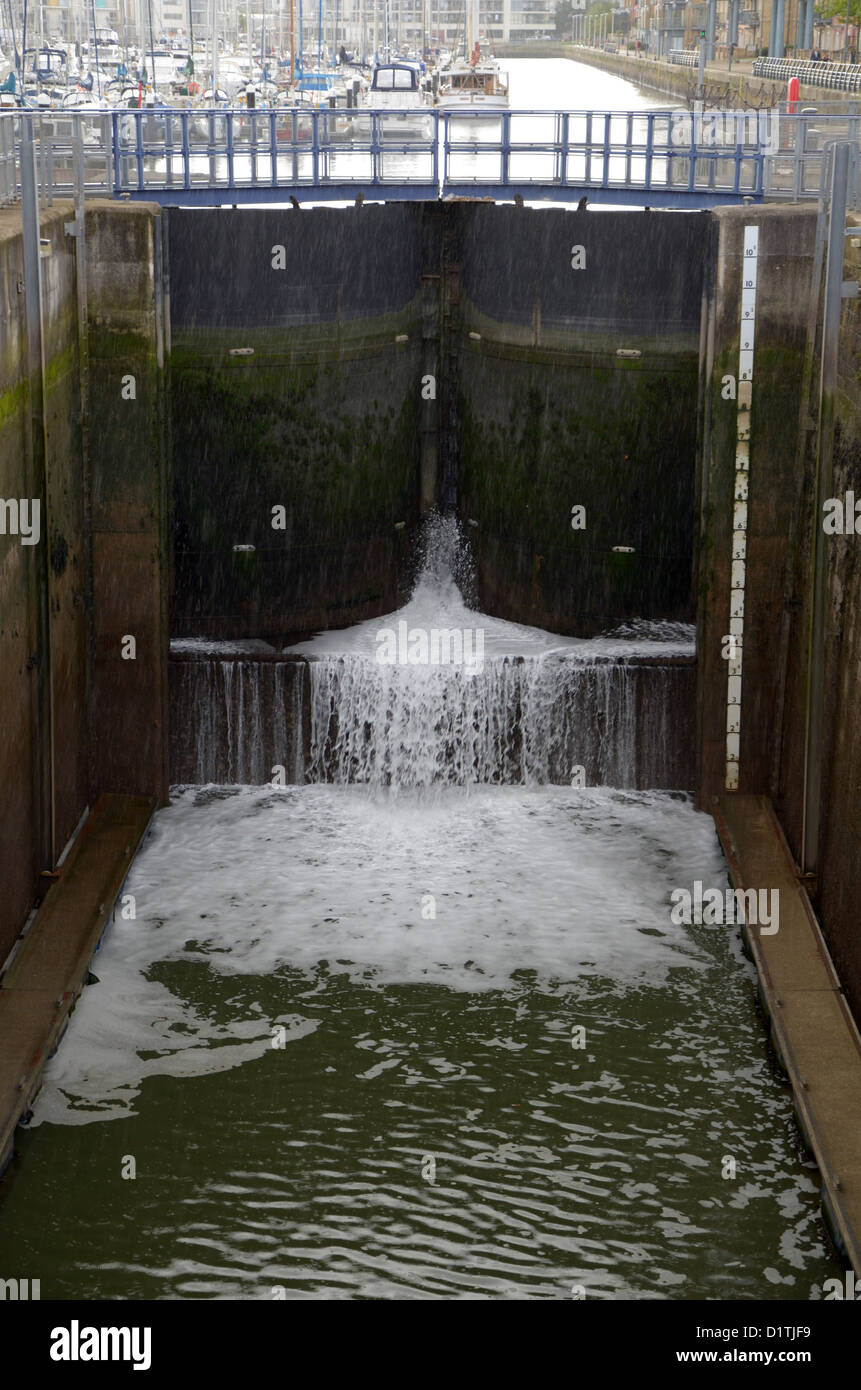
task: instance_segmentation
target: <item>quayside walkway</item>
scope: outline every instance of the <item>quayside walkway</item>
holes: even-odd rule
[[[91,959],[110,921],[125,878],[155,810],[155,799],[111,794],[101,796],[57,873],[0,981],[0,1172],[13,1154],[15,1127],[27,1114],[38,1091],[45,1062],[56,1049],[87,976]]]
[[[759,977],[759,996],[770,1022],[771,1039],[791,1083],[799,1127],[820,1171],[822,1204],[838,1246],[861,1277],[861,1060],[861,1037],[852,1016],[806,892],[768,798],[736,794],[715,798],[712,810],[735,888],[744,890],[765,885],[779,894],[779,924],[777,932],[763,931],[751,924],[744,931]]]

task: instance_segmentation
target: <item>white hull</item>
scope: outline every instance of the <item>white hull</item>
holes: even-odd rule
[[[485,109],[490,116],[508,109],[509,104],[507,94],[489,95],[482,92],[475,92],[465,91],[454,93],[449,92],[441,94],[437,102],[438,108],[445,110],[464,110],[470,112],[480,112]]]

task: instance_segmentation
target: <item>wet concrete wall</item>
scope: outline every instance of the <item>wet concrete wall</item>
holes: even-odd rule
[[[738,438],[738,402],[722,398],[721,381],[738,367],[744,224],[755,223],[760,231],[755,331],[755,362],[750,413],[750,459],[739,775],[739,791],[770,795],[797,865],[802,863],[810,624],[815,530],[821,523],[816,504],[816,461],[822,280],[815,271],[816,209],[718,210],[716,281],[709,331],[713,364],[706,419],[707,444],[703,479],[698,648],[699,687],[700,804],[705,808],[724,789],[729,663],[723,656],[724,635],[730,631],[735,455]],[[861,668],[861,569],[857,534],[828,537],[824,731],[818,873],[806,882],[853,1012],[861,1018],[861,952],[858,948],[857,905],[861,859],[861,722],[858,718],[858,679]],[[861,311],[856,300],[843,301],[833,492],[844,504],[847,491],[861,499],[861,398],[858,377],[861,343]],[[861,249],[847,242],[844,279],[861,277]]]
[[[42,383],[29,377],[25,277],[19,212],[0,212],[0,310],[3,322],[0,367],[0,499],[39,505],[38,543],[27,543],[19,511],[18,534],[12,532],[12,518],[6,511],[0,538],[0,780],[5,790],[0,825],[0,958],[4,957],[32,905],[43,869],[54,867],[43,856],[58,853],[74,829],[88,798],[86,683],[86,586],[88,567],[82,468],[74,243],[64,236],[63,220],[72,214],[67,206],[46,213],[42,230],[46,252],[41,261],[45,348],[44,421],[34,413]],[[45,622],[50,621],[50,641],[44,639]],[[45,795],[45,780],[49,791],[53,771],[53,797]]]
[[[706,214],[573,212],[473,206],[458,208],[459,312],[459,491],[462,513],[480,523],[475,531],[480,592],[485,610],[561,632],[595,633],[634,617],[694,620],[691,580],[700,321],[710,221]]]
[[[171,372],[176,564],[171,628],[174,636],[265,637],[339,626],[395,608],[408,582],[409,541],[424,508],[435,500],[476,521],[479,600],[486,611],[568,632],[588,633],[629,617],[690,618],[697,363],[707,215],[562,213],[453,202],[439,206],[396,204],[347,210],[169,211],[172,342]],[[585,528],[572,529],[572,506],[586,507]]]
[[[163,294],[162,216],[156,208],[112,203],[89,209],[87,220],[87,269],[93,577],[93,599],[91,784],[96,789],[168,799],[168,700],[167,693],[169,532],[169,426],[166,371],[168,319]],[[129,637],[134,638],[134,658],[130,657]]]
[[[847,492],[861,501],[861,389],[858,382],[861,359],[861,305],[851,298],[842,304],[832,495],[843,507],[843,532],[826,536],[827,575],[826,624],[824,655],[824,737],[818,874],[813,889],[830,948],[856,1017],[861,1017],[861,953],[858,942],[858,895],[861,890],[861,718],[859,714],[859,679],[861,672],[861,533],[847,533]],[[812,591],[813,526],[823,524],[815,502],[815,434],[812,430],[797,491],[797,520],[789,573],[792,600],[786,632],[785,697],[776,739],[772,793],[794,855],[802,856],[805,723],[807,692],[807,652]],[[845,281],[861,279],[861,248],[847,238],[843,274]],[[850,215],[847,221],[859,225],[861,218]]]
[[[20,209],[0,212],[0,309],[3,325],[0,365],[0,498],[40,502],[39,542],[30,546],[9,530],[9,511],[0,541],[0,776],[7,791],[0,823],[0,961],[5,957],[87,807],[109,789],[167,796],[167,759],[151,732],[156,722],[166,738],[166,669],[151,658],[168,636],[158,594],[166,568],[164,492],[165,446],[113,406],[120,397],[119,366],[148,359],[152,370],[140,372],[141,386],[163,394],[163,370],[157,370],[153,319],[157,297],[157,267],[153,252],[158,210],[91,204],[87,214],[87,298],[80,298],[75,238],[65,231],[75,212],[70,204],[43,211],[41,272],[44,373],[29,368],[24,260]],[[123,663],[116,629],[140,639],[140,661]],[[145,563],[137,562],[139,539],[150,528]],[[91,351],[90,390],[86,391],[87,342]],[[150,498],[142,511],[134,506],[142,491]],[[154,516],[162,532],[153,546]],[[116,678],[117,663],[133,672]]]
[[[173,441],[176,522],[172,635],[263,636],[341,626],[396,606],[406,538],[395,527],[418,517],[422,352],[422,268],[438,214],[436,207],[395,204],[342,211],[249,209],[211,213],[170,209]]]

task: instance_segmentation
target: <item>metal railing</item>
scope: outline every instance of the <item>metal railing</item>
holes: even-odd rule
[[[784,81],[794,76],[803,84],[849,92],[861,92],[861,64],[854,65],[825,62],[812,62],[808,60],[793,60],[761,57],[754,60],[752,70],[754,76]]]
[[[697,67],[699,62],[699,49],[693,50],[670,50],[668,54],[668,60],[671,65],[690,67]]]
[[[292,194],[319,201],[365,196],[394,199],[435,198],[461,194],[547,198],[572,202],[585,192],[602,193],[604,202],[647,201],[654,206],[707,206],[748,199],[817,199],[824,188],[825,147],[841,139],[859,147],[859,118],[856,113],[704,112],[700,121],[688,111],[600,112],[503,111],[494,115],[439,111],[342,111],[295,109],[255,112],[214,110],[0,113],[0,199],[9,202],[20,195],[19,145],[24,121],[33,124],[43,200],[73,195],[78,164],[82,165],[84,192],[89,196],[142,198],[167,203],[285,202]],[[857,205],[856,185],[852,186],[849,204]]]

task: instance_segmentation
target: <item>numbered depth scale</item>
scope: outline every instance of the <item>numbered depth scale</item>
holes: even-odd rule
[[[737,431],[735,465],[729,635],[731,639],[727,687],[726,790],[738,790],[739,780],[743,641],[745,608],[746,560],[750,463],[750,426],[754,360],[755,321],[759,227],[747,226],[744,230],[744,246],[741,301],[741,321],[737,399]]]

